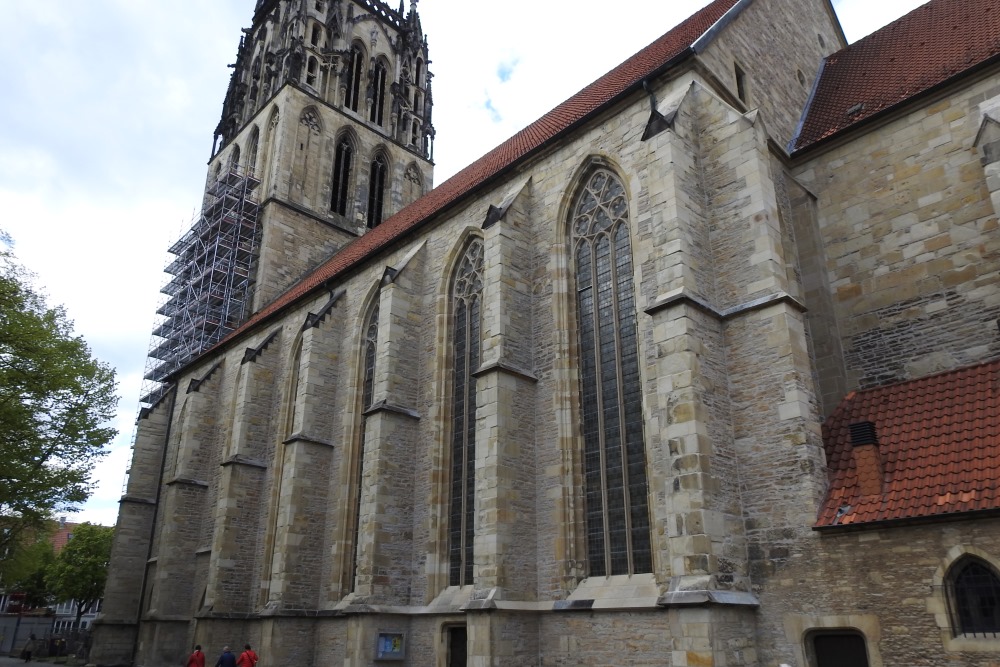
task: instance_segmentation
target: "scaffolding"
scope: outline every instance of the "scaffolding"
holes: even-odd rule
[[[250,314],[262,228],[259,218],[259,205],[253,193],[260,180],[233,165],[208,188],[205,206],[190,228],[168,251],[174,258],[164,269],[173,278],[160,290],[166,297],[157,310],[158,320],[152,333],[140,402],[148,407],[163,395],[165,378],[217,343],[241,324]]]

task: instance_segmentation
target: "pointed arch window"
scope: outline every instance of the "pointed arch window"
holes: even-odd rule
[[[360,47],[354,44],[351,49],[347,72],[347,86],[344,105],[353,111],[357,112],[359,104],[364,61],[364,56]]]
[[[239,167],[241,154],[239,145],[235,145],[231,154],[228,167],[231,173],[237,173]]]
[[[331,210],[340,215],[347,215],[348,198],[353,159],[353,149],[349,140],[344,135],[338,143],[335,153],[334,168],[331,201]]]
[[[368,120],[382,127],[384,119],[385,95],[386,87],[387,69],[385,65],[382,61],[377,61],[372,72],[372,76],[370,84],[371,88],[371,106]]]
[[[248,175],[253,176],[256,171],[257,158],[259,149],[260,135],[259,129],[255,126],[252,130],[247,143],[246,171]]]
[[[355,475],[354,524],[352,548],[353,552],[349,586],[349,590],[355,590],[358,559],[361,511],[361,492],[363,481],[367,417],[363,414],[372,406],[374,395],[374,380],[377,349],[379,309],[377,302],[367,320],[362,352],[362,394],[361,399],[362,413]]]
[[[310,56],[307,62],[306,77],[306,84],[315,88],[317,83],[318,75],[318,61],[314,56]]]
[[[453,358],[452,381],[453,386],[449,532],[449,585],[461,586],[473,583],[473,554],[475,503],[475,444],[477,395],[475,373],[480,364],[481,340],[481,304],[483,284],[483,243],[477,239],[469,244],[459,265],[452,287],[452,354]]]
[[[374,228],[383,221],[383,208],[388,169],[388,165],[384,155],[378,154],[372,162],[370,171],[367,216],[367,228]]]
[[[968,557],[961,560],[951,568],[948,579],[949,601],[951,612],[952,629],[956,635],[997,637],[1000,633],[1000,581],[995,570],[985,562],[977,558]]]
[[[585,474],[585,511],[589,576],[600,576],[652,572],[645,457],[632,262],[629,237],[628,203],[622,181],[608,169],[598,168],[589,173],[572,207],[571,231],[576,280]]]

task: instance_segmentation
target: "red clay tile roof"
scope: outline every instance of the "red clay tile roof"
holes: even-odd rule
[[[253,316],[225,340],[230,340],[309,294],[332,278],[342,275],[461,200],[466,195],[498,176],[521,160],[641,84],[643,80],[687,53],[692,44],[737,4],[740,0],[715,0],[615,68],[604,75],[427,194],[388,219],[373,230],[349,243],[318,268]]]
[[[823,431],[831,485],[815,527],[822,528],[898,520],[926,519],[944,515],[1000,509],[1000,360],[898,384],[849,394],[824,424]],[[861,477],[852,459],[849,425],[866,421],[875,423],[883,469],[881,493],[864,496],[860,489]]]
[[[789,146],[791,152],[802,150],[880,113],[893,108],[959,75],[1000,56],[1000,4],[995,0],[933,0],[885,27],[828,57],[802,120],[800,130]]]

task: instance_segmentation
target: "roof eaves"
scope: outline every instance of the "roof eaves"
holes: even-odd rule
[[[898,518],[843,524],[813,524],[812,530],[823,534],[844,533],[916,525],[922,525],[963,520],[970,520],[1000,517],[1000,508],[983,509]]]
[[[921,90],[858,120],[842,127],[803,146],[792,153],[792,157],[799,157],[850,133],[867,127],[911,105],[915,105],[928,98],[950,87],[965,78],[973,76],[995,65],[1000,63],[1000,51],[992,56],[973,65],[927,88]]]
[[[692,48],[688,47],[642,79],[622,90],[621,92],[524,153],[516,157],[505,166],[475,182],[408,227],[404,233],[389,239],[383,244],[372,249],[364,259],[346,266],[288,302],[268,313],[248,327],[241,326],[217,343],[178,368],[163,380],[172,383],[187,369],[198,363],[206,354],[221,349],[247,335],[253,330],[282,315],[318,292],[331,289],[333,283],[359,268],[365,262],[410,237],[411,233],[423,228],[434,220],[461,205],[470,197],[518,168],[548,147],[637,91],[641,91],[643,81],[658,78],[696,54]],[[310,273],[291,286],[283,293],[288,293],[312,277],[314,273]],[[748,3],[754,0],[741,0]]]
[[[822,76],[827,64],[827,58],[823,58],[813,82],[813,85],[799,120],[792,138],[786,147],[789,156],[796,152],[795,146],[799,140],[802,131],[816,97]]]

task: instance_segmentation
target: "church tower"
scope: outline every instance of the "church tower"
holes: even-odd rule
[[[168,298],[158,313],[166,318],[152,333],[160,340],[152,346],[145,379],[155,385],[144,392],[144,403],[153,403],[172,373],[216,343],[339,248],[369,230],[432,188],[432,101],[427,43],[422,31],[415,0],[395,10],[380,0],[257,0],[251,28],[244,29],[213,143],[202,210],[190,229],[169,251],[176,257],[165,270],[174,277],[163,289]]]
[[[103,664],[132,664],[138,653],[155,663],[187,643],[191,610],[202,610],[206,558],[158,546],[157,530],[189,532],[193,542],[212,534],[212,527],[188,520],[162,528],[166,517],[184,516],[177,503],[190,502],[204,510],[205,483],[168,466],[163,453],[169,434],[176,440],[180,431],[168,425],[176,394],[198,390],[180,383],[180,371],[339,249],[368,232],[432,188],[432,99],[427,45],[414,0],[395,9],[380,0],[256,0],[251,27],[243,31],[212,147],[201,210],[190,228],[168,251],[175,257],[165,270],[174,278],[161,290],[165,295],[149,356],[133,457],[120,508],[119,527],[114,556],[116,574],[107,586],[92,659]]]

